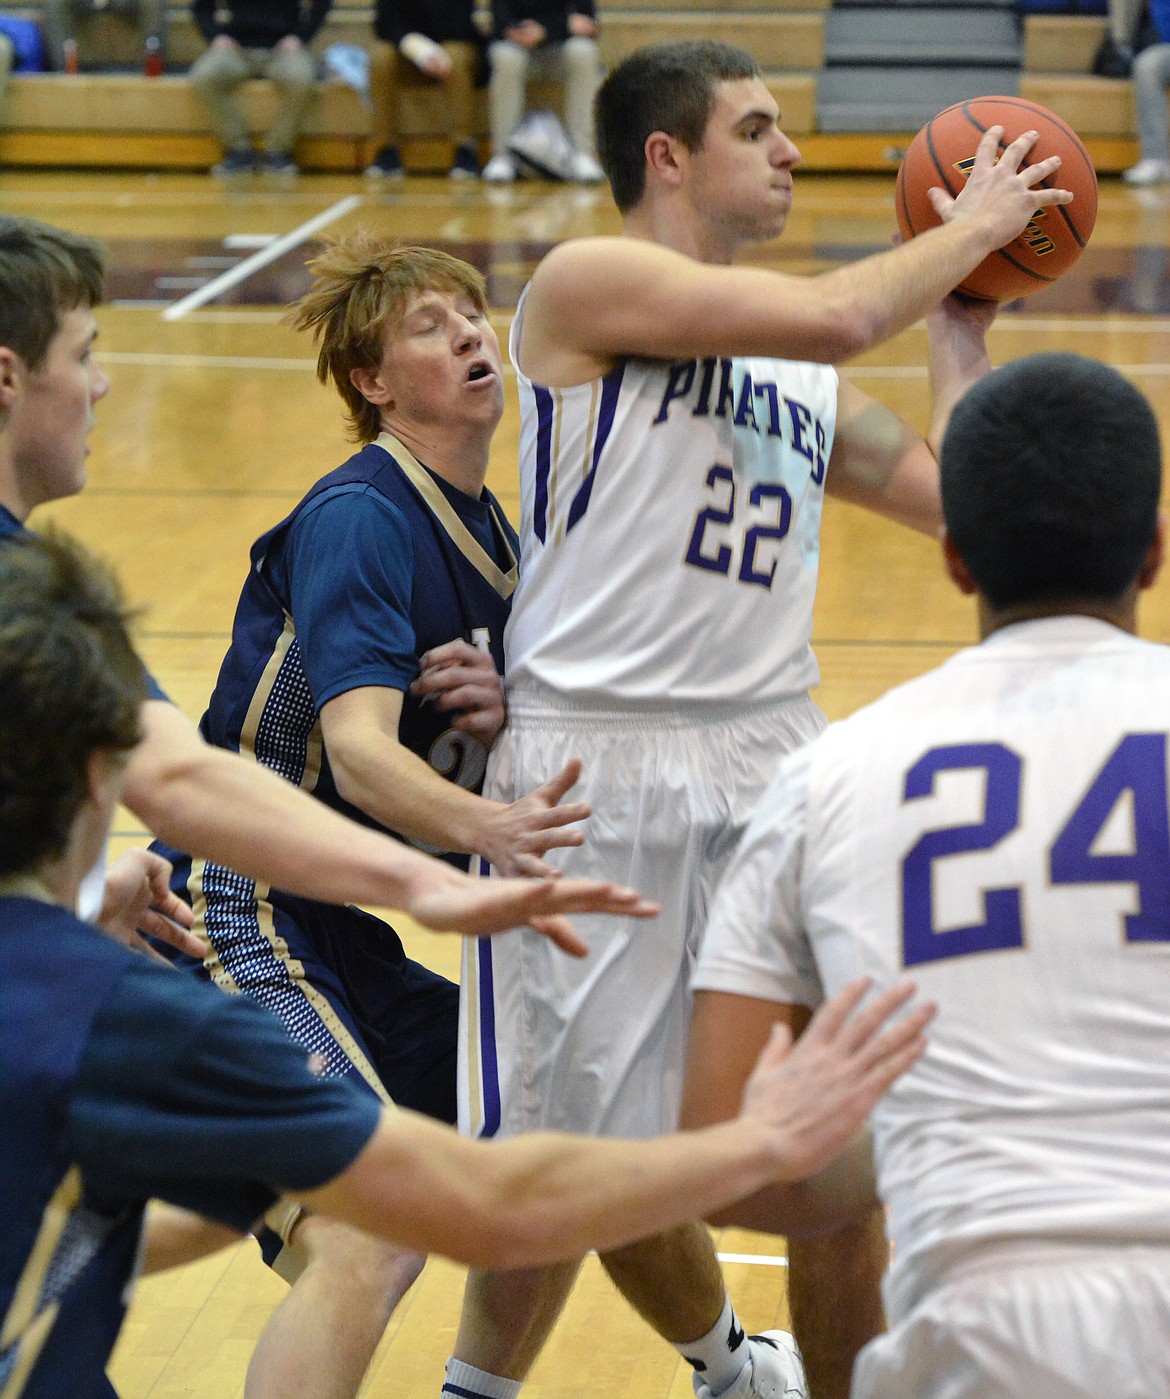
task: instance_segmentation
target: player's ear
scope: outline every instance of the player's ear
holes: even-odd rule
[[[645,157],[650,170],[656,178],[669,187],[678,187],[682,181],[683,171],[679,160],[680,142],[663,131],[654,131],[647,139],[644,146]]]
[[[124,754],[102,749],[95,749],[88,756],[86,766],[88,793],[90,800],[98,810],[112,816],[122,791],[126,761]]]
[[[1151,587],[1159,575],[1165,560],[1166,534],[1166,516],[1159,512],[1156,522],[1154,535],[1138,578],[1139,588],[1145,590]]]
[[[376,406],[384,408],[393,407],[393,403],[390,389],[378,372],[364,368],[352,368],[349,373],[350,382],[365,399]]]
[[[10,411],[18,396],[25,373],[24,361],[11,347],[0,345],[0,415],[5,415]]]
[[[948,531],[944,527],[941,539],[945,568],[950,579],[964,596],[971,596],[977,592],[977,586],[974,579]]]

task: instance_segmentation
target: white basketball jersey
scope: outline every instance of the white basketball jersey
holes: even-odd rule
[[[509,686],[533,679],[562,692],[631,700],[750,702],[786,697],[809,688],[819,678],[810,643],[824,483],[836,418],[837,374],[827,366],[767,359],[709,358],[676,363],[629,358],[601,379],[568,389],[546,388],[529,380],[517,367],[521,408],[520,468],[522,565],[506,640]],[[512,329],[510,353],[516,364],[523,296]]]
[[[1167,796],[1167,730],[1170,725],[1170,648],[1139,641],[1098,620],[1067,617],[1013,625],[831,729],[786,762],[753,821],[719,894],[693,986],[814,1005],[862,973],[885,986],[907,973],[940,1008],[925,1058],[894,1086],[872,1116],[880,1191],[889,1208],[894,1254],[887,1299],[895,1321],[950,1264],[991,1243],[1019,1239],[1170,1242],[1170,821]]]

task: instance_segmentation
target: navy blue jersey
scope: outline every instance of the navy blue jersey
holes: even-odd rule
[[[33,533],[4,506],[0,503],[0,541],[11,538],[17,538]],[[148,670],[144,667],[144,677],[148,699],[167,701],[168,697]]]
[[[103,1371],[124,1313],[127,1284],[134,1273],[145,1200],[160,1197],[245,1230],[282,1191],[322,1185],[345,1169],[365,1146],[378,1121],[378,1104],[343,1081],[316,1079],[275,1019],[243,998],[229,998],[191,978],[153,966],[53,905],[22,897],[0,897],[0,1229],[0,1391],[14,1399],[92,1399],[113,1394]]]
[[[503,667],[503,634],[517,573],[518,538],[491,494],[470,498],[425,469],[393,438],[386,433],[316,484],[290,515],[257,541],[251,552],[252,566],[237,607],[231,644],[200,727],[210,743],[250,754],[343,813],[368,825],[377,824],[339,796],[321,739],[320,710],[332,698],[358,687],[379,686],[404,692],[399,741],[449,779],[478,792],[487,758],[481,743],[451,728],[448,716],[431,704],[418,703],[408,692],[425,651],[458,638],[489,648],[498,669]]]

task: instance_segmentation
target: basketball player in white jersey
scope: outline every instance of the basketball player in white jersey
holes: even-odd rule
[[[978,605],[982,642],[842,722],[783,763],[722,883],[699,961],[684,1123],[692,1126],[734,1113],[754,1044],[864,971],[879,987],[909,970],[940,1009],[927,1054],[870,1116],[878,1189],[888,1210],[894,1257],[884,1289],[891,1329],[862,1352],[855,1371],[854,1399],[1165,1399],[1170,1391],[1170,824],[1167,795],[1169,648],[1135,639],[1138,592],[1152,584],[1163,557],[1158,426],[1146,400],[1114,370],[1079,356],[1045,354],[1012,363],[983,379],[954,410],[941,456],[947,573]],[[739,1218],[784,1227],[789,1201],[759,1196]]]
[[[676,1121],[689,1011],[688,979],[711,894],[777,759],[818,733],[824,720],[806,692],[818,675],[809,644],[824,489],[931,532],[939,525],[936,460],[927,441],[838,377],[831,365],[885,339],[925,315],[988,253],[1016,236],[1038,207],[1069,201],[1066,192],[1037,188],[1054,163],[1020,169],[1034,138],[1024,136],[996,158],[998,130],[985,137],[966,188],[955,202],[935,191],[945,226],[903,247],[812,279],[730,266],[740,249],[783,232],[799,153],[777,125],[778,109],[749,54],[706,42],[640,50],[607,77],[596,102],[599,150],[624,220],[624,237],[571,241],[549,253],[520,302],[510,344],[521,395],[522,567],[506,643],[510,718],[489,779],[493,796],[520,786],[560,753],[582,753],[596,826],[580,869],[644,884],[664,910],[652,935],[619,921],[596,931],[595,954],[583,975],[557,966],[529,940],[473,953],[464,963],[462,1123],[472,1134],[513,1133],[533,1125],[644,1137]],[[631,1303],[691,1362],[701,1396],[804,1393],[787,1337],[747,1338],[729,1303],[709,1237],[700,1223],[605,1257],[603,1262]],[[536,1274],[472,1274],[445,1394],[512,1399],[555,1319],[576,1269]],[[833,1252],[832,1274],[863,1269],[862,1300],[825,1319],[830,1339],[812,1345],[816,1399],[840,1399],[857,1349],[880,1325],[881,1231],[865,1221]],[[935,315],[931,348],[937,441],[952,403],[987,367],[984,313],[951,309]]]

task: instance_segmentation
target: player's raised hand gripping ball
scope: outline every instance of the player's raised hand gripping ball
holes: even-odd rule
[[[1038,186],[1068,188],[1075,196],[1072,203],[1038,210],[1021,235],[983,261],[956,289],[963,294],[984,300],[1003,301],[1026,295],[1052,283],[1077,260],[1091,235],[1097,212],[1097,179],[1090,156],[1075,132],[1060,118],[1042,106],[1019,98],[990,96],[958,103],[942,111],[917,134],[907,151],[897,177],[896,203],[899,227],[904,240],[940,223],[927,192],[934,185],[957,197],[970,171],[980,138],[991,125],[1004,127],[1000,151],[1025,132],[1034,129],[1040,136],[1024,163],[1031,166],[1054,154],[1062,157],[1059,170]]]

